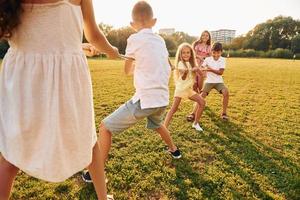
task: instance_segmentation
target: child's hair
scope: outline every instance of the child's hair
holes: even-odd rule
[[[213,44],[212,51],[223,51],[222,44],[218,42],[217,42]]]
[[[191,56],[189,60],[189,62],[192,68],[196,67],[197,65],[195,53],[191,45],[187,43],[182,43],[181,46],[180,44],[176,53],[175,62],[176,69],[178,66],[179,62],[182,62],[186,68],[188,68],[185,61],[183,60],[182,55],[182,51],[184,47],[188,47],[189,48],[191,52]],[[175,81],[179,78],[179,74],[178,70],[175,70],[174,73],[174,77]]]
[[[0,0],[0,39],[3,38],[9,38],[13,35],[12,34],[13,29],[17,27],[20,23],[20,16],[22,12],[21,1],[22,0]]]
[[[153,11],[151,6],[145,1],[138,1],[134,6],[132,12],[132,19],[136,21],[143,22],[144,22],[151,19],[153,16]]]
[[[209,31],[206,30],[202,32],[198,40],[193,43],[192,45],[195,50],[196,45],[201,44],[203,42],[202,39],[203,34],[207,33],[209,36],[209,38],[207,42],[206,41],[206,45],[210,46],[211,44],[211,33],[210,35]]]

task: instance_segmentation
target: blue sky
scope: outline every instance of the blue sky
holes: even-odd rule
[[[273,18],[279,15],[291,16],[295,19],[300,19],[300,0],[216,0],[212,1],[194,0],[147,0],[153,7],[155,17],[158,19],[157,23],[153,30],[157,31],[161,28],[174,28],[178,31],[188,32],[191,35],[197,36],[204,30],[215,30],[224,28],[237,30],[237,35],[245,34],[257,24]],[[110,24],[117,28],[129,25],[131,18],[131,12],[132,6],[138,1],[134,0],[109,0],[105,1],[97,0],[93,0],[96,19],[98,23],[102,22],[108,24]]]

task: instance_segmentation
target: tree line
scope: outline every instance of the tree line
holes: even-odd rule
[[[275,57],[279,56],[284,57],[291,57],[296,53],[300,58],[300,20],[295,20],[291,17],[278,16],[263,23],[257,25],[251,30],[247,34],[234,38],[231,44],[225,45],[225,49],[229,51],[232,55],[236,54],[241,56],[239,57],[244,57],[243,54],[247,57]]]
[[[230,44],[224,44],[225,54],[235,57],[276,57],[291,58],[295,53],[299,59],[300,57],[300,20],[296,20],[290,17],[279,16],[257,25],[251,30],[247,34],[236,37]],[[107,24],[101,23],[99,27],[107,38],[111,44],[119,48],[120,53],[124,54],[127,43],[127,38],[135,31],[129,27],[115,28],[112,26]],[[195,37],[183,32],[176,32],[171,35],[161,35],[165,41],[168,50],[171,56],[175,56],[177,48],[183,42],[193,43],[199,36]],[[0,58],[3,58],[9,46],[5,40],[0,43]],[[84,37],[83,42],[87,41]]]

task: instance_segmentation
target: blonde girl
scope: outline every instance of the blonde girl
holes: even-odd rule
[[[186,43],[182,43],[179,47],[176,54],[174,75],[175,85],[174,101],[170,110],[167,115],[164,123],[167,128],[173,116],[177,111],[182,99],[189,99],[197,103],[197,110],[195,116],[194,122],[191,126],[198,131],[204,131],[199,124],[199,121],[202,114],[203,109],[205,105],[205,100],[198,94],[193,90],[193,86],[195,82],[195,78],[196,74],[200,72],[200,68],[196,64],[195,54],[191,45]]]
[[[192,45],[196,55],[196,58],[198,66],[201,67],[202,63],[204,62],[205,58],[210,56],[211,54],[211,37],[210,33],[206,30],[202,32],[201,35],[198,40],[193,43]],[[196,74],[195,81],[195,83],[193,87],[194,91],[195,91],[200,94],[202,90],[204,80],[206,76],[206,72],[202,71],[202,74],[201,72]],[[187,118],[188,121],[193,121],[195,117],[196,107],[196,105],[195,104],[193,111]]]

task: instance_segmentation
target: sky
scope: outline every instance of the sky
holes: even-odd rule
[[[215,0],[211,1],[197,0],[148,0],[153,9],[155,18],[157,18],[157,23],[153,29],[156,33],[160,28],[175,28],[176,31],[182,31],[194,36],[199,36],[202,31],[205,30],[232,29],[237,31],[235,36],[245,34],[259,23],[262,23],[279,15],[290,16],[296,19],[300,20],[300,0]],[[117,28],[128,26],[131,20],[131,10],[133,6],[137,1],[135,0],[109,0],[105,1],[99,0],[93,0],[95,15],[97,23],[103,22]]]

